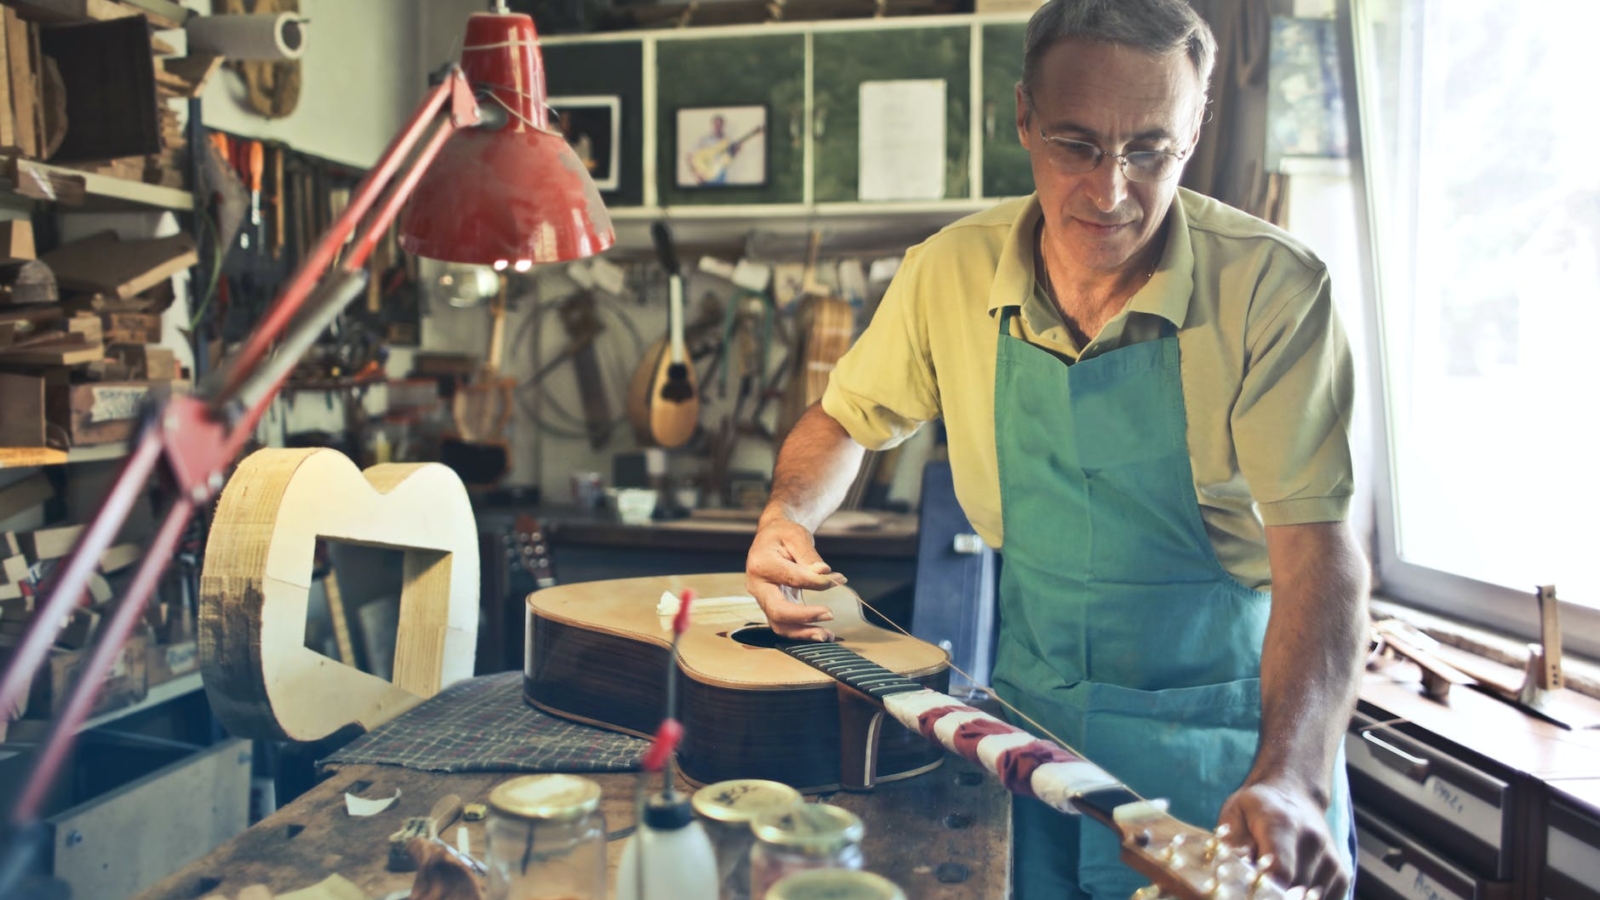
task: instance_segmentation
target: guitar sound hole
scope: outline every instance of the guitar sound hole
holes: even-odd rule
[[[770,627],[753,625],[738,629],[732,632],[730,636],[734,641],[747,646],[769,649],[777,648],[793,642],[776,634]]]

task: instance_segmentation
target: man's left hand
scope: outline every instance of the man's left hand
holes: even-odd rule
[[[1292,887],[1318,888],[1325,900],[1342,900],[1348,895],[1351,874],[1330,834],[1322,804],[1305,791],[1263,780],[1242,788],[1226,801],[1219,817],[1219,825],[1227,825],[1231,832],[1230,842],[1250,849],[1257,860],[1270,853],[1272,860],[1269,872],[1279,882]]]

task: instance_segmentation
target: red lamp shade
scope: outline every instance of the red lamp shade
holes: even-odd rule
[[[420,180],[402,218],[400,243],[407,251],[424,257],[524,271],[533,264],[576,259],[603,251],[615,242],[615,230],[590,175],[562,135],[548,126],[544,72],[533,20],[527,15],[479,13],[468,17],[460,68],[486,110],[501,105],[509,115],[503,128],[467,127],[449,138]]]

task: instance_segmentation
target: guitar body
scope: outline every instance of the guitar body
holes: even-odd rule
[[[524,696],[531,705],[557,715],[640,736],[651,737],[665,713],[667,668],[670,660],[670,621],[655,611],[663,591],[690,588],[708,602],[691,608],[691,624],[681,641],[676,677],[684,737],[677,752],[680,769],[696,785],[737,778],[770,778],[809,792],[837,790],[841,783],[841,705],[839,685],[831,677],[777,649],[741,644],[734,634],[749,625],[766,625],[758,605],[745,594],[743,573],[676,577],[656,577],[563,585],[529,595]],[[948,656],[935,646],[864,622],[851,592],[837,589],[808,596],[808,600],[833,606],[840,642],[886,668],[938,690],[948,683]],[[944,751],[891,720],[884,719],[877,758],[876,781],[886,781],[918,774],[940,764]],[[736,598],[745,601],[717,603],[716,598]]]
[[[682,365],[685,370],[680,377],[691,395],[682,399],[672,399],[666,396],[666,389],[672,378],[672,344],[668,341],[662,345],[661,353],[656,360],[656,368],[650,377],[650,390],[645,398],[650,404],[650,443],[662,447],[680,447],[688,443],[699,423],[699,385],[694,378],[694,363],[685,358]]]
[[[693,363],[686,349],[684,317],[683,285],[670,235],[664,223],[656,223],[653,230],[663,264],[669,275],[668,335],[645,355],[646,365],[637,370],[630,386],[628,408],[631,422],[641,443],[670,449],[687,443],[696,430],[700,410],[699,391]]]

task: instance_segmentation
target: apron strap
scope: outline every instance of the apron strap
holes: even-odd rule
[[[998,333],[1002,336],[1009,336],[1010,330],[1010,321],[1012,317],[1017,311],[1019,307],[1013,306],[1005,306],[1001,308],[999,320]]]

